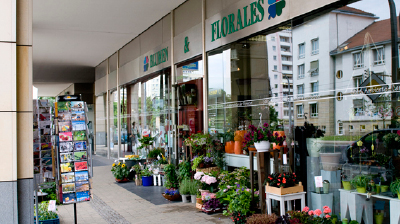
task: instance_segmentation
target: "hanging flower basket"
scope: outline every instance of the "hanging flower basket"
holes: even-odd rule
[[[254,142],[255,148],[256,148],[258,152],[268,152],[270,148],[270,142],[268,141],[262,141],[260,142]]]

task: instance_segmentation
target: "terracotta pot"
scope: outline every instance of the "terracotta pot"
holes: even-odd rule
[[[116,182],[120,183],[124,183],[129,181],[129,179],[125,177],[126,178],[120,179],[116,179]]]
[[[196,203],[203,204],[202,199],[203,198],[196,198]]]
[[[285,136],[285,132],[283,131],[273,131],[273,135],[275,135],[275,133],[278,133],[278,137],[279,135],[280,137]]]
[[[234,153],[237,154],[243,154],[242,149],[242,142],[240,141],[235,141],[234,149]]]
[[[248,150],[251,151],[257,151],[256,148],[252,147],[248,147]]]
[[[233,141],[228,141],[227,143],[226,141],[225,148],[225,152],[228,153],[234,153],[234,148],[235,142]]]

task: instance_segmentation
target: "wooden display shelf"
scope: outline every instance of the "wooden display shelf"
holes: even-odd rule
[[[299,182],[299,184],[292,187],[285,188],[281,187],[282,188],[275,187],[271,187],[267,182],[266,188],[266,192],[278,195],[283,195],[296,193],[301,192],[303,192],[303,187],[302,182]]]

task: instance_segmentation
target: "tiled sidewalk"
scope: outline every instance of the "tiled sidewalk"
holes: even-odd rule
[[[106,164],[111,164],[113,161],[106,161],[102,158],[94,158],[102,162],[96,163],[102,166],[97,166],[95,161],[93,184],[93,201],[77,204],[78,223],[160,223],[164,224],[171,223],[231,223],[230,219],[220,214],[208,215],[198,211],[194,204],[172,203],[156,205],[126,189],[135,188],[135,186],[129,186],[116,183],[110,171],[111,166]],[[73,205],[58,206],[61,223],[73,223]],[[155,194],[153,196],[156,200],[163,195]],[[135,191],[140,190],[136,187]],[[134,183],[126,183],[131,185]]]

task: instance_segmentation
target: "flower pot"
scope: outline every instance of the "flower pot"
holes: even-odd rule
[[[324,194],[328,194],[329,192],[330,183],[323,183],[323,192]]]
[[[351,190],[352,188],[350,181],[342,181],[343,186],[344,190]]]
[[[191,203],[195,204],[197,202],[196,195],[190,195],[191,199]]]
[[[240,141],[235,141],[234,149],[234,153],[237,154],[243,154],[242,149],[242,142]]]
[[[152,186],[153,184],[153,177],[151,176],[143,176],[142,178],[142,182],[143,186]]]
[[[336,224],[338,219],[337,217],[333,217],[335,218],[331,218],[333,219],[331,220],[333,224]]]
[[[116,179],[116,182],[120,183],[124,183],[129,181],[130,180],[126,177],[122,179]]]
[[[37,223],[42,224],[58,224],[60,223],[59,216],[58,216],[54,219],[43,220],[39,220],[39,222]],[[36,216],[34,216],[34,223],[36,223]],[[39,218],[40,219],[40,215]]]
[[[366,193],[366,188],[364,187],[358,187],[356,188],[358,193]]]
[[[142,179],[140,178],[136,179],[135,178],[135,182],[136,186],[142,186]]]
[[[203,198],[196,198],[196,203],[201,204],[203,204],[202,199]]]
[[[164,193],[162,193],[163,197],[167,199],[168,200],[172,201],[176,201],[181,199],[181,195],[179,194],[172,195],[168,195]]]
[[[340,159],[342,154],[339,152],[335,153],[320,153],[321,161],[323,169],[323,170],[330,171],[336,171],[338,168]]]
[[[319,157],[319,151],[321,147],[321,143],[318,140],[320,139],[316,138],[306,138],[306,144],[308,152],[310,157]]]
[[[201,195],[204,193],[210,193],[210,191],[208,190],[199,189]]]
[[[275,135],[275,133],[278,133],[279,138],[280,137],[285,136],[285,132],[283,131],[273,131],[273,135]]]
[[[225,148],[225,152],[228,153],[234,153],[234,151],[235,141],[228,141],[227,143],[226,141]]]
[[[186,195],[182,194],[181,197],[182,195],[182,201],[183,203],[187,203],[191,201],[188,201],[188,196],[190,195]]]
[[[251,151],[257,151],[256,148],[252,147],[248,147],[248,150]]]
[[[256,142],[254,143],[255,147],[257,150],[257,152],[268,152],[270,148],[270,142],[268,141],[263,141],[259,142]]]
[[[389,190],[389,186],[387,185],[381,185],[381,192],[384,193],[382,192],[387,192]]]
[[[346,218],[342,220],[342,224],[348,224],[348,219]]]
[[[376,224],[382,224],[384,219],[384,217],[383,213],[377,213],[379,214],[374,214],[374,219]]]

